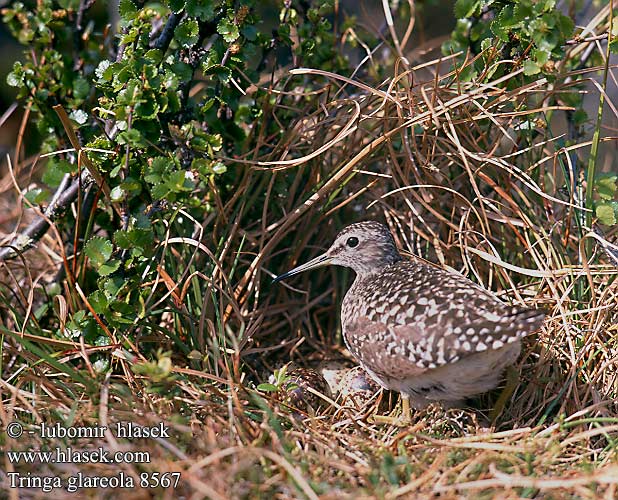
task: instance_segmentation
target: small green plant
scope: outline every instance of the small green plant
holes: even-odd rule
[[[597,176],[594,187],[598,196],[598,200],[595,207],[595,213],[600,223],[609,226],[613,226],[618,224],[618,174],[612,173],[606,173]]]
[[[177,376],[173,373],[173,363],[171,357],[171,352],[165,352],[158,350],[156,354],[157,360],[146,361],[132,365],[132,371],[137,374],[144,376],[147,381],[146,388],[147,392],[153,394],[158,394],[170,398],[180,393],[176,383]]]
[[[257,389],[264,392],[273,393],[286,392],[294,390],[298,388],[298,384],[293,381],[288,372],[288,366],[287,364],[276,370],[275,369],[269,382],[258,384]]]

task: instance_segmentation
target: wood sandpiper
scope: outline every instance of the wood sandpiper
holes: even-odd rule
[[[471,396],[491,390],[499,384],[504,369],[515,362],[520,352],[520,339],[539,329],[545,316],[544,312],[505,304],[492,293],[457,273],[433,267],[419,260],[409,260],[401,255],[388,228],[381,223],[368,221],[350,225],[340,232],[331,246],[325,253],[275,278],[278,281],[304,271],[331,264],[348,267],[355,271],[357,277],[342,301],[341,320],[345,345],[362,367],[384,388],[398,391],[402,397],[401,423],[410,422],[410,406],[420,409],[435,401],[453,407]]]

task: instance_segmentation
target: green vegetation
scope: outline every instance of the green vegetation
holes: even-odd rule
[[[618,476],[616,467],[618,295],[615,283],[618,250],[610,243],[618,229],[618,177],[610,157],[614,143],[610,56],[618,35],[611,6],[512,1],[457,0],[450,39],[424,30],[435,3],[393,2],[351,7],[335,0],[165,0],[161,2],[121,0],[116,20],[97,2],[82,0],[17,1],[2,9],[3,23],[26,50],[5,80],[19,95],[22,130],[2,169],[0,308],[1,428],[16,420],[31,429],[43,422],[92,427],[126,420],[153,426],[163,419],[173,437],[164,443],[154,440],[48,441],[31,434],[15,440],[0,432],[2,451],[59,446],[97,446],[152,453],[150,464],[11,464],[19,473],[65,477],[80,472],[99,475],[182,472],[174,495],[219,498],[309,498],[360,495],[382,498],[445,496],[597,498],[614,495]],[[351,278],[345,269],[323,269],[273,286],[272,277],[323,249],[346,222],[374,218],[387,221],[401,247],[469,276],[508,301],[549,310],[544,330],[527,342],[518,366],[522,382],[489,433],[486,417],[500,392],[482,396],[466,410],[428,409],[417,413],[409,430],[371,424],[365,417],[374,409],[395,407],[392,393],[361,404],[332,393],[310,409],[292,408],[288,392],[306,389],[286,371],[287,362],[314,368],[325,360],[350,359],[340,342],[338,307]],[[163,498],[167,484],[160,484],[152,492]],[[82,490],[94,497],[115,493]]]

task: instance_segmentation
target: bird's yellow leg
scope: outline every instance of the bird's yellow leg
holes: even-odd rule
[[[506,384],[499,397],[490,414],[490,421],[493,426],[497,419],[500,416],[506,405],[506,404],[513,394],[517,386],[519,378],[519,373],[513,366],[509,366],[506,371]]]
[[[401,420],[407,424],[411,423],[411,410],[410,406],[409,395],[401,393],[402,412],[401,416]]]
[[[375,414],[370,417],[370,421],[374,423],[395,425],[400,426],[406,426],[410,424],[411,420],[411,415],[410,404],[408,395],[401,393],[401,414],[398,416],[387,415],[389,416],[379,415]]]

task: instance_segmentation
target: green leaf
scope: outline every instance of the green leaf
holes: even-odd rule
[[[279,390],[274,384],[268,383],[262,383],[257,386],[257,389],[263,392],[276,392]]]
[[[172,163],[170,159],[166,157],[155,157],[152,161],[151,165],[145,169],[144,176],[144,180],[149,183],[154,184],[161,182],[164,175],[169,170],[172,165]]]
[[[613,199],[618,191],[618,175],[614,174],[608,174],[597,177],[595,181],[595,187],[601,199],[605,200],[609,200]]]
[[[13,70],[9,73],[6,80],[8,85],[12,87],[19,87],[22,85],[24,73],[23,68],[20,62],[15,62],[13,66]]]
[[[167,197],[171,190],[168,186],[167,183],[159,183],[161,184],[156,184],[151,190],[151,192],[153,199],[157,200],[161,200]]]
[[[201,106],[200,111],[202,113],[206,113],[215,103],[215,98],[211,98],[204,101],[203,102]]]
[[[285,385],[285,390],[289,392],[293,391],[299,388],[299,385],[295,382],[286,382]]]
[[[219,175],[224,173],[227,171],[227,167],[221,162],[216,162],[212,167],[212,169],[214,173]]]
[[[472,17],[476,10],[480,7],[481,3],[479,0],[457,0],[454,7],[455,18],[465,18]]]
[[[96,290],[96,291],[89,295],[88,298],[89,303],[97,314],[103,314],[107,308],[108,304],[107,298],[104,293],[100,290]]]
[[[172,173],[171,173],[166,183],[171,192],[176,192],[189,191],[193,189],[194,185],[190,177],[187,172],[183,171],[177,171]]]
[[[557,25],[558,28],[563,37],[568,38],[572,37],[575,29],[575,25],[573,20],[569,17],[559,13]]]
[[[114,320],[121,323],[128,324],[132,323],[135,316],[136,310],[135,305],[123,302],[117,301],[110,304],[110,309],[114,310]]]
[[[535,61],[529,60],[527,60],[523,62],[524,75],[529,76],[534,75],[540,73],[541,69],[540,65]]]
[[[252,42],[256,40],[257,39],[258,31],[256,27],[252,25],[248,25],[244,27],[243,26],[242,33],[245,39]]]
[[[238,26],[235,25],[234,22],[227,19],[222,19],[219,23],[217,27],[217,32],[223,37],[226,42],[231,43],[237,40],[240,35],[239,32]]]
[[[101,276],[106,276],[114,272],[119,268],[120,264],[120,260],[114,259],[107,262],[99,267],[98,271]]]
[[[138,248],[146,250],[150,250],[153,244],[154,236],[151,229],[145,229],[137,228],[126,231],[117,231],[114,235],[114,242],[121,248],[125,249]]]
[[[484,38],[481,42],[481,51],[483,52],[487,52],[493,46],[492,39],[490,38]]]
[[[318,10],[319,15],[323,17],[329,15],[333,13],[334,9],[333,3],[329,1],[327,1],[321,4]]]
[[[493,33],[504,42],[510,42],[510,33],[521,24],[521,21],[517,21],[513,16],[513,9],[508,6],[501,10],[497,17],[491,22],[490,28]]]
[[[182,62],[178,61],[173,63],[170,67],[170,69],[175,76],[181,81],[185,81],[190,79],[193,74],[193,70],[189,64]]]
[[[232,74],[231,69],[225,66],[218,64],[214,64],[204,70],[204,73],[214,75],[218,78],[221,83],[226,84],[228,83],[230,79]]]
[[[73,81],[73,94],[76,99],[82,100],[87,98],[90,91],[90,85],[88,81],[84,78],[80,76]]]
[[[177,14],[181,12],[185,7],[185,1],[183,0],[169,0],[168,5],[169,3],[169,6],[172,11],[173,12]]]
[[[119,13],[121,17],[125,20],[129,20],[134,18],[138,12],[137,8],[131,0],[120,0],[119,5]]]
[[[550,57],[550,52],[546,50],[535,49],[532,52],[533,59],[541,66],[545,65],[548,61]]]
[[[223,145],[222,135],[218,134],[207,134],[206,136],[211,147],[212,147],[213,151],[220,151]]]
[[[110,70],[109,74],[107,71],[112,65],[111,61],[105,59],[105,60],[101,61],[95,70],[95,75],[101,80],[111,80],[113,74]]]
[[[318,24],[320,20],[320,16],[317,9],[313,8],[312,8],[307,11],[307,18],[310,22],[314,24]]]
[[[588,117],[587,113],[583,110],[581,109],[577,109],[579,110],[575,111],[572,118],[574,123],[579,126],[580,126],[584,124],[588,121]]]
[[[55,158],[51,157],[48,162],[47,167],[42,177],[42,181],[50,187],[56,187],[59,185],[65,174],[73,172],[75,169],[74,165],[65,160]]]
[[[126,287],[127,283],[123,278],[119,277],[110,277],[105,279],[100,287],[104,292],[109,300],[115,299],[123,288]]]
[[[86,244],[84,250],[86,255],[95,265],[100,266],[111,257],[113,250],[113,246],[110,241],[102,237],[92,237]]]
[[[182,46],[187,48],[192,46],[198,41],[199,37],[199,27],[198,23],[195,19],[191,18],[187,18],[180,23],[176,29],[174,33],[175,38]]]
[[[600,223],[605,225],[612,226],[617,223],[617,211],[618,203],[603,203],[598,205],[597,205],[595,213]]]
[[[473,65],[470,64],[460,69],[459,76],[459,80],[463,82],[469,82],[476,78],[478,74]]]
[[[118,144],[127,144],[138,147],[147,145],[143,140],[142,135],[136,128],[132,128],[132,129],[122,132],[117,136],[117,140]]]
[[[13,71],[8,74],[6,80],[8,85],[12,87],[20,87],[22,83],[21,74],[17,73]]]
[[[537,14],[540,14],[544,12],[547,12],[554,8],[556,1],[554,0],[541,0],[534,3],[534,9]]]
[[[187,0],[186,5],[187,14],[198,18],[203,21],[212,21],[215,16],[215,4],[213,0]]]
[[[201,174],[209,174],[211,171],[211,161],[205,158],[194,158],[191,164],[191,170],[197,171]]]
[[[47,200],[49,195],[49,190],[39,188],[35,188],[30,190],[25,194],[25,198],[33,205],[38,205],[43,203]]]
[[[526,1],[521,1],[515,5],[513,11],[513,18],[518,21],[524,21],[528,20],[533,17],[536,17],[531,3]]]
[[[548,19],[544,16],[533,20],[529,24],[529,31],[532,39],[539,49],[551,51],[556,47],[559,38],[554,34],[552,29],[548,23]]]
[[[144,95],[144,100],[135,106],[135,115],[143,119],[154,119],[159,112],[159,108],[158,104],[154,96],[148,94]]]
[[[164,55],[162,51],[157,49],[150,49],[152,50],[148,50],[143,57],[155,65],[158,65],[162,60]]]
[[[142,189],[142,182],[134,177],[128,175],[125,179],[120,186],[125,193],[131,193],[132,195],[136,195],[140,193]]]

